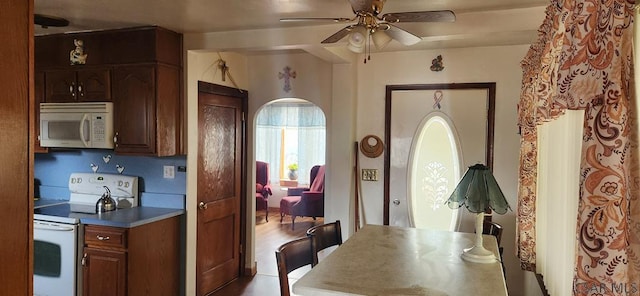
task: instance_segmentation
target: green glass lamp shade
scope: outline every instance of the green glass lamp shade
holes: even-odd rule
[[[484,213],[488,208],[499,214],[505,214],[510,207],[489,168],[481,164],[475,164],[469,168],[449,198],[446,203],[451,209],[455,209],[464,206],[472,213]]]

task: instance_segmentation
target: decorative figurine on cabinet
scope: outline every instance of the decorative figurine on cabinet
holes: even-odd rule
[[[74,41],[75,49],[71,50],[70,53],[70,61],[71,65],[82,65],[86,63],[87,54],[84,53],[84,46],[83,41],[78,39],[74,39]]]

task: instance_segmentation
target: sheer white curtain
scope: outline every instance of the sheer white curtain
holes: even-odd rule
[[[308,183],[310,178],[309,174],[311,169],[314,165],[321,165],[325,164],[326,131],[324,127],[311,126],[313,127],[305,127],[299,128],[298,141],[299,139],[298,150],[299,167],[302,169],[299,172],[299,182],[304,183]]]
[[[309,102],[275,102],[266,106],[259,112],[256,122],[256,159],[270,163],[270,175],[272,184],[279,183],[280,178],[287,178],[287,166],[292,163],[298,163],[298,183],[303,184],[308,183],[310,170],[315,165],[325,164],[326,133],[326,123],[324,114],[321,109]]]
[[[579,194],[579,183],[584,111],[567,110],[565,114],[554,120],[543,124],[538,127],[538,194],[536,210],[536,272],[543,275],[545,285],[550,295],[572,295],[574,265],[576,250],[576,231]]]
[[[279,169],[279,163],[282,139],[282,131],[280,127],[277,127],[264,125],[256,127],[256,143],[255,148],[256,160],[263,161],[269,163],[269,175],[271,184],[278,184],[280,176]]]

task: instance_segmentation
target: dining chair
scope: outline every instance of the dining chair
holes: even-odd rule
[[[483,224],[483,229],[482,233],[484,234],[491,235],[495,236],[497,241],[498,246],[500,246],[502,231],[503,231],[503,227],[499,224],[495,222],[491,221],[484,221]]]
[[[312,246],[313,250],[313,261],[312,266],[318,265],[318,252],[332,246],[338,246],[342,244],[342,240],[340,220],[335,220],[337,221],[333,222],[315,226],[308,229],[306,235],[312,238],[313,242]]]
[[[312,246],[313,242],[311,237],[307,236],[302,238],[297,239],[288,242],[280,246],[275,252],[276,256],[281,295],[286,296],[290,296],[288,274],[293,271],[299,268],[311,264],[313,267],[313,248]]]
[[[503,228],[501,225],[495,222],[491,221],[484,221],[483,224],[483,229],[482,234],[492,235],[496,237],[498,247],[498,251],[500,256],[500,261],[502,265],[503,273],[505,272],[503,260],[503,247],[500,245]]]

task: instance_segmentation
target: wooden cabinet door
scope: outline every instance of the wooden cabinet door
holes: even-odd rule
[[[111,101],[111,96],[110,73],[108,68],[90,68],[89,69],[46,71],[45,85],[46,95],[45,101],[56,103],[72,102],[91,101]]]
[[[54,103],[73,102],[77,101],[75,89],[76,89],[76,75],[75,71],[63,70],[59,71],[48,71],[45,75],[45,88],[46,94],[45,101],[49,103]]]
[[[116,251],[84,247],[83,270],[83,296],[125,296],[126,292],[127,284],[126,280],[127,260],[125,251]]]
[[[143,66],[134,66],[118,67],[114,69],[112,74],[114,113],[114,130],[116,138],[116,144],[115,151],[118,153],[128,154],[149,155],[155,154],[156,150],[156,101],[155,66],[151,65]]]
[[[76,96],[79,101],[96,101],[98,102],[111,101],[111,96],[110,73],[109,69],[99,68],[101,69],[83,69],[77,71],[77,77]]]

